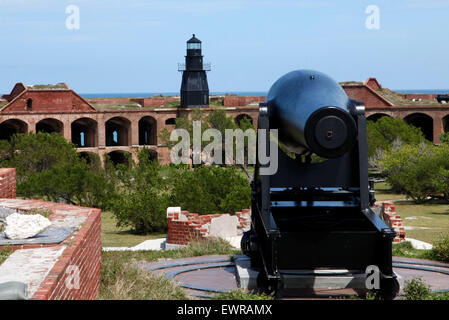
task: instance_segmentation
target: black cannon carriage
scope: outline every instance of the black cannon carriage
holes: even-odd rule
[[[266,102],[260,104],[258,129],[278,129],[277,149],[268,151],[278,153],[277,171],[270,175],[262,175],[263,169],[271,164],[257,163],[252,188],[252,221],[251,230],[245,233],[242,239],[242,251],[251,258],[251,266],[259,270],[259,286],[269,291],[288,292],[317,288],[321,285],[327,288],[341,288],[366,289],[367,268],[374,267],[379,270],[380,287],[375,288],[383,298],[392,299],[399,290],[398,282],[392,268],[392,242],[396,233],[378,217],[369,206],[375,201],[368,182],[366,123],[363,104],[349,98],[339,84],[324,74],[313,70],[297,70],[284,75],[270,89]],[[267,134],[265,141],[258,141],[258,146],[265,144],[265,150],[269,150],[270,139]]]

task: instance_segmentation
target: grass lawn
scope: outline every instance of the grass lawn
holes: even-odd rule
[[[406,229],[406,237],[408,237],[432,243],[431,242],[438,239],[441,234],[449,234],[449,204],[441,201],[433,201],[423,204],[416,204],[411,201],[405,202],[396,202],[396,212],[401,216],[404,226],[415,228],[411,230]]]
[[[440,234],[444,233],[445,234],[449,233],[449,203],[437,200],[433,200],[423,204],[417,204],[410,200],[407,201],[399,201],[395,202],[396,211],[401,217],[403,221],[403,226],[412,228],[411,230],[406,228],[406,237],[412,238],[431,243],[439,238]],[[377,201],[406,199],[405,195],[391,192],[390,187],[386,182],[380,182],[375,184],[375,196]]]
[[[389,185],[385,182],[379,182],[375,183],[375,197],[377,201],[384,201],[391,200],[406,199],[406,195],[402,194],[398,194],[391,192],[391,189]]]
[[[116,225],[116,220],[113,215],[109,212],[102,212],[102,247],[131,247],[136,245],[146,240],[160,238],[164,238],[167,234],[159,234],[139,235],[135,234],[128,228],[118,228]]]

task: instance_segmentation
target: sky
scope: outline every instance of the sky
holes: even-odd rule
[[[15,83],[42,84],[65,82],[78,93],[176,92],[180,89],[181,75],[177,70],[177,62],[184,62],[186,41],[194,34],[203,42],[204,61],[212,63],[212,71],[208,73],[209,87],[211,92],[252,91],[268,91],[272,84],[285,73],[298,69],[314,69],[325,73],[338,81],[362,81],[369,77],[376,77],[383,87],[394,89],[449,89],[449,0],[341,0],[337,1],[303,0],[70,0],[0,0],[0,93],[9,93]],[[74,5],[79,11],[79,20],[71,9]],[[377,11],[366,10],[370,6],[375,6]]]

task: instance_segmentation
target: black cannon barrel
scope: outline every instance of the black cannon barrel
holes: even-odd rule
[[[342,156],[352,148],[357,136],[357,131],[354,119],[350,113],[352,102],[338,83],[323,73],[311,70],[297,70],[286,74],[276,81],[270,89],[267,98],[270,120],[270,126],[279,130],[279,140],[289,151],[299,154],[310,152],[326,158],[334,158]]]

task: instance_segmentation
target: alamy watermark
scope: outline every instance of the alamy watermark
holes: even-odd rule
[[[372,290],[379,290],[380,288],[380,281],[381,273],[377,265],[369,265],[366,269],[365,273],[367,274],[367,277],[365,281],[365,285],[367,289]]]
[[[78,266],[76,265],[69,265],[65,271],[65,274],[67,274],[67,276],[65,280],[65,285],[68,290],[76,289],[76,290],[80,289],[80,271]]]
[[[201,126],[201,121],[193,121],[193,133],[192,142],[189,132],[184,129],[176,129],[171,132],[170,141],[175,142],[179,142],[171,149],[170,156],[171,162],[175,164],[203,164],[201,163],[221,165],[223,164],[230,165],[236,164],[241,165],[245,164],[254,165],[257,159],[260,165],[260,175],[272,175],[276,173],[278,168],[278,150],[276,142],[278,137],[278,129],[272,129],[268,131],[264,129],[258,129],[257,133],[259,141],[256,149],[256,131],[251,128],[244,131],[241,129],[225,129],[224,139],[221,131],[213,128],[209,128],[202,133]],[[203,142],[208,142],[212,141],[203,148],[202,149]],[[267,150],[266,141],[269,141],[269,150]],[[223,151],[223,143],[224,145],[224,154]],[[246,150],[246,159],[245,156],[245,148]]]
[[[378,6],[376,5],[370,5],[366,7],[365,13],[370,15],[366,18],[365,23],[365,27],[370,30],[379,30],[380,28],[380,10]]]
[[[65,25],[68,30],[79,30],[80,28],[80,10],[78,6],[71,4],[73,5],[68,5],[65,10],[65,13],[68,14],[65,21]]]

